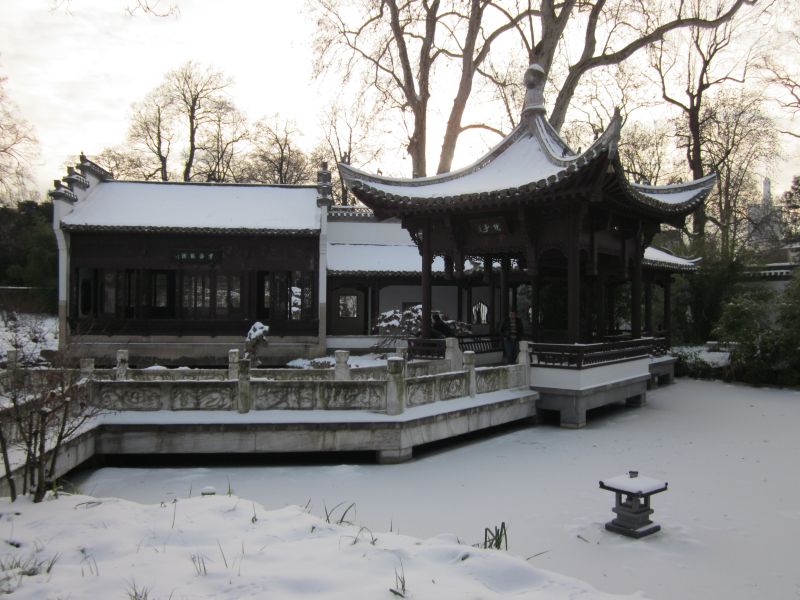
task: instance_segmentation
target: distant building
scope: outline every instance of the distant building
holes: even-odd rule
[[[778,250],[784,237],[781,209],[774,205],[771,189],[771,182],[769,178],[763,178],[762,194],[760,203],[748,205],[748,218],[749,246],[758,253],[768,253]]]

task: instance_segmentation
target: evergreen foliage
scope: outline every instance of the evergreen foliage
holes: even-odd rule
[[[757,385],[767,384],[786,386],[800,386],[800,271],[796,271],[787,288],[778,296],[765,287],[752,287],[741,290],[724,305],[720,318],[713,332],[722,341],[729,345],[731,352],[730,376],[734,379]]]
[[[57,302],[57,250],[55,236],[52,229],[52,219],[53,203],[48,201],[43,203],[23,202],[14,207],[0,207],[0,285],[11,286],[26,286],[38,288],[42,310],[55,310]]]

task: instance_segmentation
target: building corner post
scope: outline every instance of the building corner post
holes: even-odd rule
[[[322,162],[320,169],[317,173],[317,205],[320,211],[319,257],[318,274],[318,355],[324,355],[327,349],[327,267],[328,229],[328,210],[332,204],[331,189],[331,176],[327,162]]]

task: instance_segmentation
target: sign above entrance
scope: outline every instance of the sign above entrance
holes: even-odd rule
[[[493,217],[470,221],[471,225],[475,232],[480,234],[487,235],[507,233],[508,229],[506,221],[504,217]]]
[[[180,250],[174,256],[175,260],[184,263],[212,263],[218,261],[221,257],[221,252],[217,250]]]

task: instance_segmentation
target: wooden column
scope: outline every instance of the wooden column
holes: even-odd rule
[[[615,287],[614,283],[605,285],[606,303],[606,325],[607,323],[606,333],[616,334],[615,305]]]
[[[491,257],[484,257],[484,279],[488,288],[488,310],[487,319],[489,326],[489,333],[494,334],[496,329],[495,318],[495,289],[493,273],[493,263]]]
[[[570,206],[569,214],[568,253],[568,262],[567,285],[568,289],[567,300],[568,320],[567,325],[567,337],[569,343],[576,343],[580,341],[580,227],[580,205],[576,202]]]
[[[422,262],[422,316],[421,333],[423,339],[431,339],[431,327],[432,279],[431,274],[432,258],[431,229],[430,220],[426,219],[423,227]]]
[[[464,322],[463,315],[463,286],[460,280],[457,284],[457,309],[456,320],[460,322]]]
[[[602,341],[606,335],[607,331],[608,317],[608,312],[606,307],[607,295],[607,288],[605,275],[600,273],[595,280],[595,299],[594,299],[596,311],[595,315],[596,323],[596,331],[597,341]]]
[[[539,317],[540,307],[540,288],[539,275],[535,274],[530,276],[531,294],[531,334],[534,342],[540,341]]]
[[[473,305],[472,296],[472,283],[471,281],[467,283],[466,290],[467,319],[467,323],[472,324],[473,322],[473,316],[472,303]]]
[[[496,318],[496,303],[495,299],[496,293],[496,289],[494,277],[491,277],[489,283],[489,305],[488,310],[489,332],[491,334],[495,334],[497,329]]]
[[[637,339],[642,337],[642,250],[638,234],[635,239],[635,246],[631,258],[631,334],[632,338]]]
[[[500,323],[505,322],[509,314],[509,285],[508,283],[510,267],[510,259],[504,256],[501,260],[500,283]]]
[[[648,336],[654,336],[653,315],[653,293],[652,282],[648,280],[645,282],[644,293],[644,329]]]
[[[518,292],[519,286],[515,284],[511,286],[511,311],[518,314]]]
[[[671,347],[672,332],[671,317],[672,313],[671,302],[671,276],[667,275],[663,288],[663,305],[664,309],[663,322],[667,345]]]

